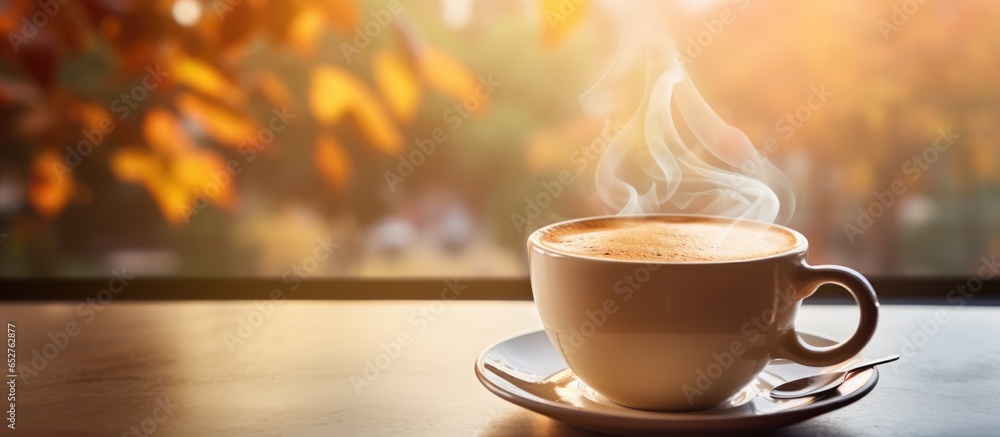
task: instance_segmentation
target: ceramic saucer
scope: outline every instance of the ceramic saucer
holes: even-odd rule
[[[536,331],[500,342],[484,351],[477,360],[475,370],[479,381],[489,390],[505,400],[574,426],[612,434],[640,434],[671,431],[742,431],[780,427],[808,419],[855,402],[873,389],[878,381],[878,371],[874,368],[859,372],[836,390],[814,397],[786,400],[771,399],[768,394],[771,388],[787,381],[827,371],[836,371],[867,360],[865,356],[859,355],[839,365],[828,367],[809,367],[785,360],[773,360],[754,381],[724,403],[711,409],[694,412],[658,412],[632,409],[612,403],[590,388],[575,376],[552,346],[544,331]],[[835,341],[815,335],[800,333],[803,340],[816,346],[834,345]]]

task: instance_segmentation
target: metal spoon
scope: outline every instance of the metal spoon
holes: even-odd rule
[[[891,355],[861,364],[842,371],[821,374],[798,379],[784,383],[774,388],[770,392],[770,397],[777,399],[791,399],[819,394],[833,389],[838,387],[846,381],[851,372],[867,369],[876,365],[894,361],[901,357],[898,355]]]

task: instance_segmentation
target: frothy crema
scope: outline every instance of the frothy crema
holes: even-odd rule
[[[652,216],[648,217],[621,217],[586,220],[568,223],[549,228],[539,234],[539,242],[546,247],[569,254],[619,260],[657,262],[710,262],[755,259],[787,252],[801,244],[795,235],[778,226],[770,226],[755,222],[699,217]]]

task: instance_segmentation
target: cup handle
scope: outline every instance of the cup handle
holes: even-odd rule
[[[789,359],[804,365],[813,366],[829,366],[843,362],[858,354],[873,336],[877,324],[879,304],[873,287],[860,273],[844,267],[831,265],[811,266],[803,264],[796,282],[796,289],[804,291],[798,298],[804,298],[814,293],[819,286],[829,283],[836,284],[844,288],[852,295],[860,310],[860,322],[854,334],[846,341],[834,346],[819,348],[802,342],[793,326],[785,335],[780,349],[776,357]]]

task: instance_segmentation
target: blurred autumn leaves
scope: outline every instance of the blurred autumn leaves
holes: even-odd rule
[[[263,253],[286,244],[266,216],[291,217],[300,209],[370,231],[385,217],[416,217],[422,197],[447,190],[478,215],[483,234],[521,254],[524,237],[504,222],[543,181],[566,169],[577,169],[581,183],[538,223],[597,212],[589,176],[606,136],[602,124],[580,108],[576,99],[615,52],[617,30],[597,3],[580,0],[492,1],[285,0],[29,0],[0,2],[0,28],[8,43],[0,45],[0,214],[12,237],[0,248],[16,255],[0,260],[11,271],[14,259],[41,266],[49,259],[82,265],[115,247],[146,245],[180,252],[191,267],[215,266],[218,258],[244,256],[231,242],[246,235],[274,237]],[[688,67],[696,83],[728,122],[746,131],[751,140],[778,139],[779,151],[768,156],[794,179],[806,206],[801,221],[818,253],[864,261],[873,272],[946,267],[961,272],[959,252],[1000,242],[995,227],[1000,179],[1000,149],[997,144],[1000,90],[996,31],[1000,8],[992,2],[927,2],[885,41],[877,23],[893,14],[893,3],[742,1],[663,2],[674,11],[663,18],[683,51],[699,50]],[[904,227],[886,219],[866,235],[872,245],[837,245],[843,219],[898,176],[900,162],[921,151],[942,125],[954,125],[963,142],[912,187],[898,214],[916,217]],[[498,98],[477,101],[491,115],[461,129],[441,115],[476,91],[478,77],[494,74],[508,84]],[[421,138],[448,145],[399,191],[381,177],[420,148],[413,143]],[[821,83],[837,96],[790,137],[775,125]],[[605,104],[628,109],[628,99],[641,94],[642,82],[625,80]],[[188,216],[208,207],[214,215],[178,232]],[[227,233],[252,219],[265,224],[236,238]],[[736,18],[719,32],[713,25],[727,10]],[[457,18],[446,9],[455,3],[464,5]],[[300,233],[303,224],[286,219]]]
[[[2,60],[10,67],[0,80],[0,107],[4,112],[3,142],[29,145],[19,151],[31,162],[28,201],[41,216],[57,216],[88,183],[75,170],[86,160],[100,160],[117,182],[143,186],[167,222],[179,226],[207,202],[230,212],[240,205],[236,176],[258,153],[275,154],[288,147],[311,147],[314,167],[333,197],[348,192],[357,173],[351,147],[363,147],[376,154],[395,155],[406,151],[406,132],[430,92],[458,103],[475,92],[477,76],[459,60],[423,39],[403,15],[402,5],[395,0],[369,12],[352,0],[320,1],[294,0],[217,0],[212,2],[188,0],[84,0],[62,4],[53,12],[40,2],[17,2],[0,9],[0,31],[20,38],[2,51]],[[253,59],[262,43],[309,66],[304,96],[290,77]],[[312,144],[280,144],[280,133],[287,128],[315,131]],[[95,67],[71,65],[76,58],[96,54],[107,70],[95,81],[86,74]],[[317,53],[321,39],[331,32],[341,41],[334,57]],[[74,68],[83,69],[83,78],[70,77]],[[106,99],[108,89],[116,90],[117,98]],[[360,59],[370,65],[349,65]],[[234,161],[232,152],[244,160]]]

